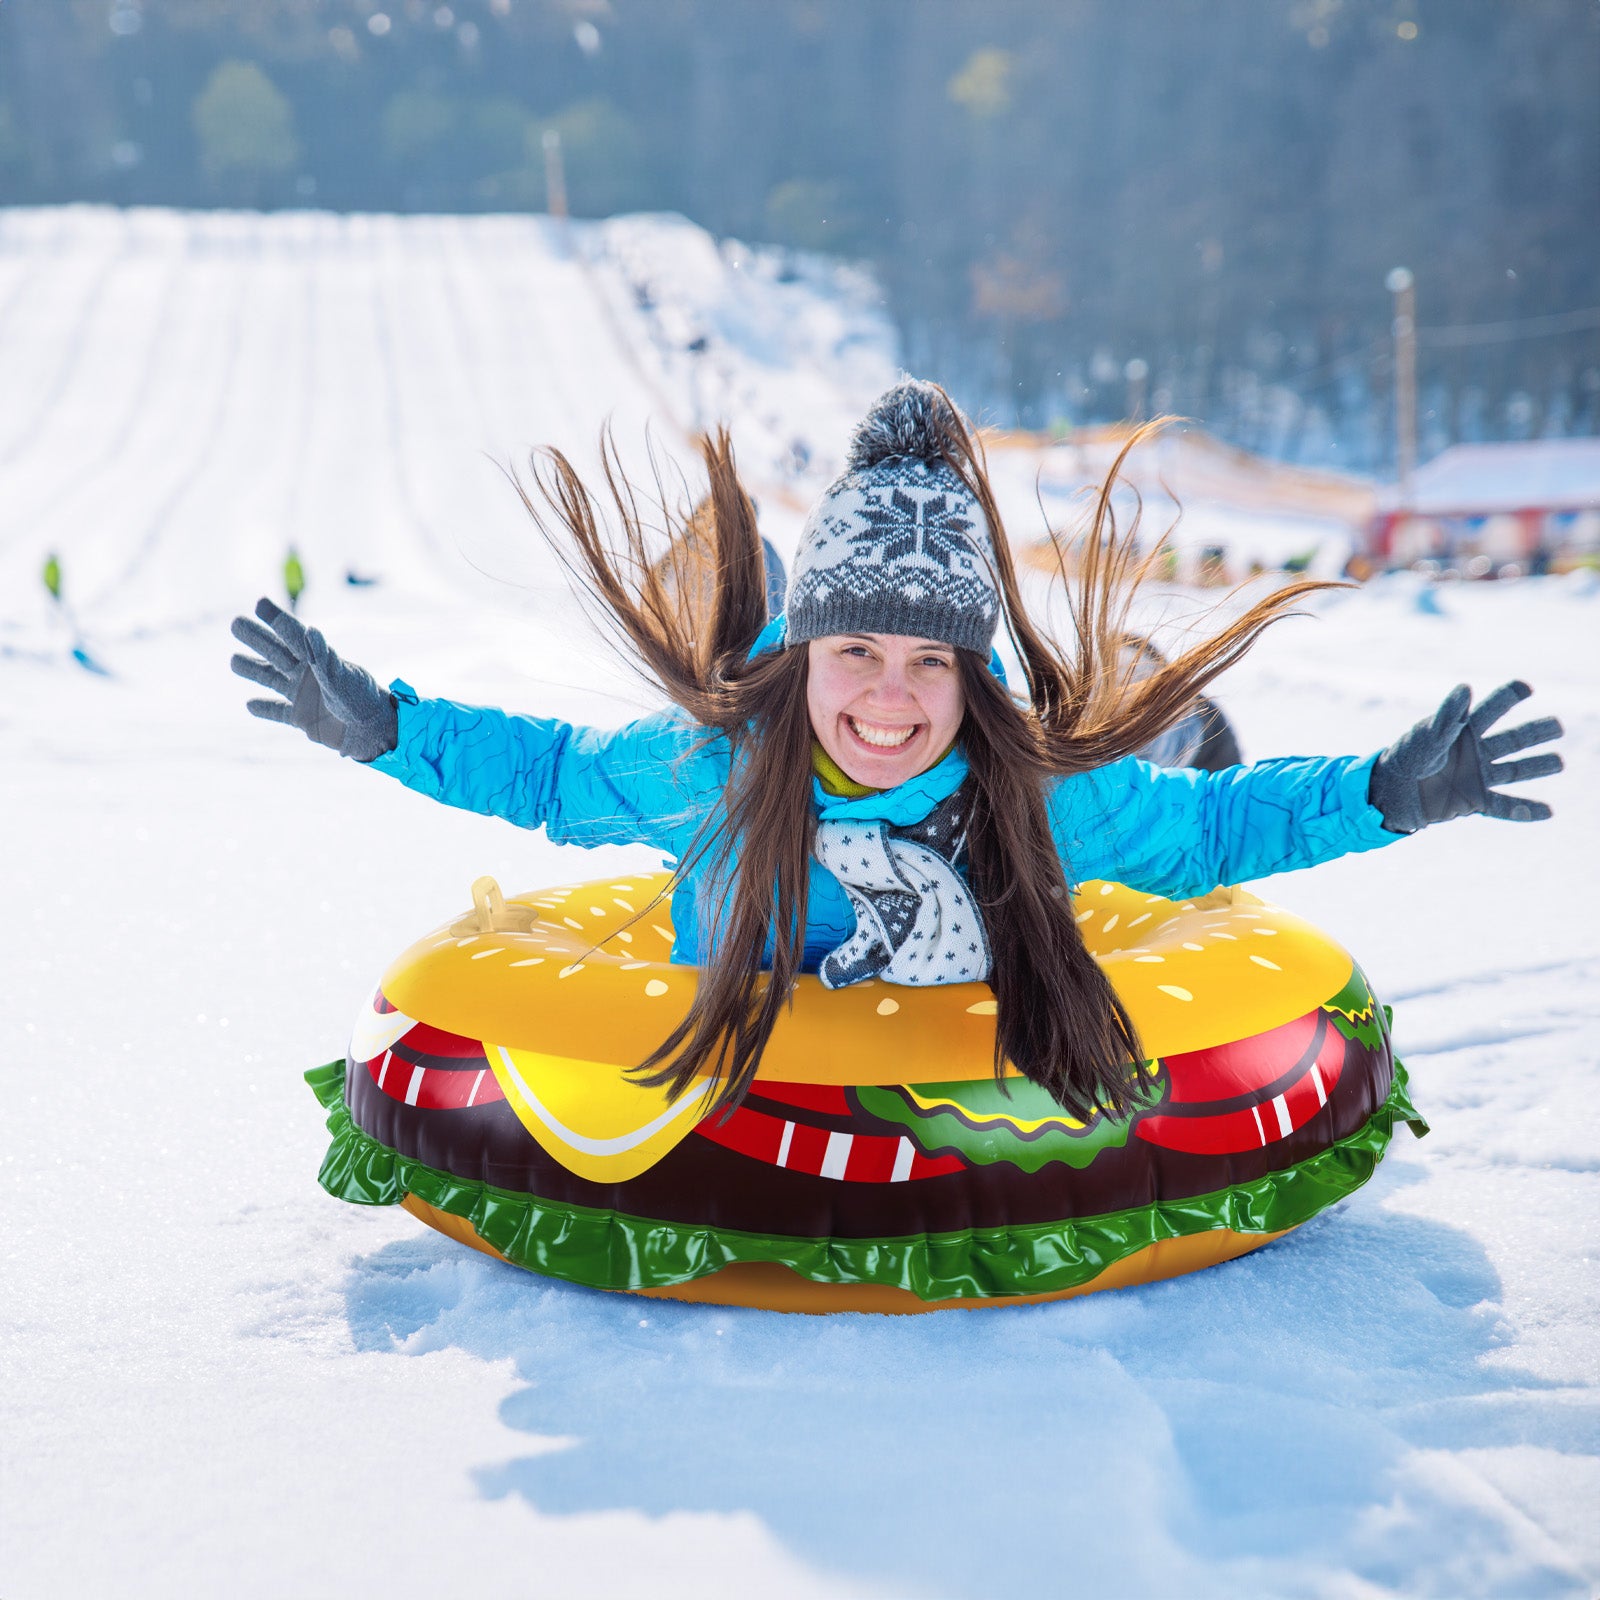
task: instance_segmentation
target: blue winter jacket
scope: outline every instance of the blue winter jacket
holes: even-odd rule
[[[644,844],[677,861],[688,852],[724,793],[731,761],[727,741],[670,710],[610,731],[420,697],[397,681],[398,743],[370,764],[435,800],[533,828],[543,826],[552,842],[583,845]],[[1394,841],[1366,796],[1374,757],[1276,758],[1215,773],[1157,768],[1131,757],[1085,774],[1056,781],[1049,798],[1049,820],[1070,881],[1110,878],[1173,899],[1191,898],[1214,887],[1301,868]],[[812,861],[805,956],[810,969],[853,931],[854,916],[838,879]],[[674,961],[696,964],[707,949],[700,873],[692,873],[673,896]]]

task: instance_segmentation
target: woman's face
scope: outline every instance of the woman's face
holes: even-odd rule
[[[954,742],[964,714],[964,701],[954,649],[948,645],[899,635],[853,634],[821,637],[809,642],[808,706],[813,732],[825,751],[852,780],[875,789],[890,788],[931,767]]]

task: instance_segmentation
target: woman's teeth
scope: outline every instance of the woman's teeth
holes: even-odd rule
[[[889,749],[899,747],[908,741],[916,731],[916,725],[891,728],[862,722],[852,716],[849,721],[853,731],[864,742],[879,748]]]

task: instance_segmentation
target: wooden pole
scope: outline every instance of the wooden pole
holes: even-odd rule
[[[560,134],[557,129],[549,128],[542,133],[542,139],[545,167],[548,214],[563,221],[568,218],[568,205]]]
[[[1416,463],[1416,341],[1414,275],[1408,268],[1397,267],[1387,275],[1386,286],[1394,297],[1393,333],[1395,348],[1396,461],[1399,504],[1403,507],[1410,506],[1412,491],[1412,477]]]
[[[1148,362],[1135,356],[1125,364],[1124,375],[1127,383],[1126,420],[1136,425],[1144,420],[1146,405],[1146,385],[1149,374]]]

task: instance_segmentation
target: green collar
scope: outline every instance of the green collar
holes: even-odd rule
[[[880,792],[851,779],[829,756],[819,742],[812,739],[812,767],[815,775],[829,794],[853,799],[865,797]]]
[[[814,774],[829,795],[853,799],[857,799],[884,792],[861,784],[850,778],[827,753],[814,737],[812,743],[812,765]],[[939,759],[944,760],[956,746],[954,741]]]

